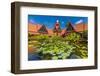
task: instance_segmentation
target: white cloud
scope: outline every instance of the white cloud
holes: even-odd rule
[[[83,23],[83,22],[82,18],[81,20],[77,21],[75,24]]]
[[[35,21],[31,19],[30,18],[29,22],[34,23],[35,23]]]

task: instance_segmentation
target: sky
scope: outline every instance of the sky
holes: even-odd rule
[[[28,15],[28,21],[29,23],[38,24],[44,25],[49,29],[53,29],[56,22],[58,20],[60,24],[61,29],[67,28],[66,27],[67,23],[70,22],[71,22],[72,25],[75,26],[75,24],[82,23],[86,23],[87,25],[88,21],[88,17],[82,17],[68,16],[59,16],[45,15]]]

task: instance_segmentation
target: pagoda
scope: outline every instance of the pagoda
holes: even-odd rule
[[[42,25],[40,29],[37,31],[41,34],[48,34],[48,32],[45,26],[46,25]]]
[[[59,20],[57,20],[53,30],[54,34],[58,35],[62,32],[61,31]]]
[[[63,34],[61,35],[64,37],[72,32],[75,32],[75,30],[71,23],[69,21],[66,26],[66,29],[65,29]]]
[[[71,23],[69,22],[68,22],[66,30],[68,32],[75,32],[75,30]]]

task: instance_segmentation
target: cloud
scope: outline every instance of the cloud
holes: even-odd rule
[[[36,22],[32,19],[30,19],[29,21],[30,23],[34,23]]]
[[[74,24],[84,23],[83,22],[83,20],[81,19]]]

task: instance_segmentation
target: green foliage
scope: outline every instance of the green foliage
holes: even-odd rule
[[[68,42],[69,40],[70,45],[73,45],[75,47],[74,50],[74,54],[76,55],[80,58],[87,58],[88,57],[88,53],[87,49],[88,51],[87,46],[87,39],[82,40],[84,39],[80,36],[81,35],[76,33],[73,33],[69,34],[66,38]],[[86,31],[82,33],[82,36],[85,36],[83,37],[87,36],[86,33]]]
[[[83,43],[85,42],[81,41],[81,36],[78,34],[74,32],[71,33],[65,37],[64,38],[60,36],[56,36],[54,35],[50,37],[47,36],[49,35],[40,35],[34,36],[32,37],[33,41],[37,41],[32,45],[36,45],[34,46],[38,48],[37,49],[36,53],[38,53],[42,60],[50,60],[48,59],[52,60],[65,59],[66,59],[70,58],[72,54],[78,55],[76,56],[79,58],[86,58],[88,57],[87,44],[88,43]]]
[[[80,40],[81,36],[78,34],[74,32],[70,33],[67,37],[66,35],[66,40],[71,42],[75,42]]]
[[[87,58],[88,56],[87,46],[81,45],[83,44],[78,44],[80,45],[75,45],[74,54],[75,54],[81,58]]]
[[[86,40],[88,39],[88,31],[86,30],[87,31],[83,31],[82,34],[83,39]]]
[[[50,37],[50,38],[48,37],[49,38],[45,37],[45,40],[43,40],[44,39],[44,37],[39,37],[41,40],[39,40],[40,41],[40,43],[42,43],[42,44],[38,45],[38,47],[39,48],[37,52],[39,52],[39,54],[41,54],[41,58],[43,58],[43,59],[65,59],[69,57],[73,51],[74,47],[71,45],[68,44],[69,43],[64,41],[64,38],[60,37],[60,36],[52,36],[52,37]],[[47,57],[47,55],[51,57]],[[41,40],[43,40],[42,42]],[[43,38],[43,39],[42,39]]]

